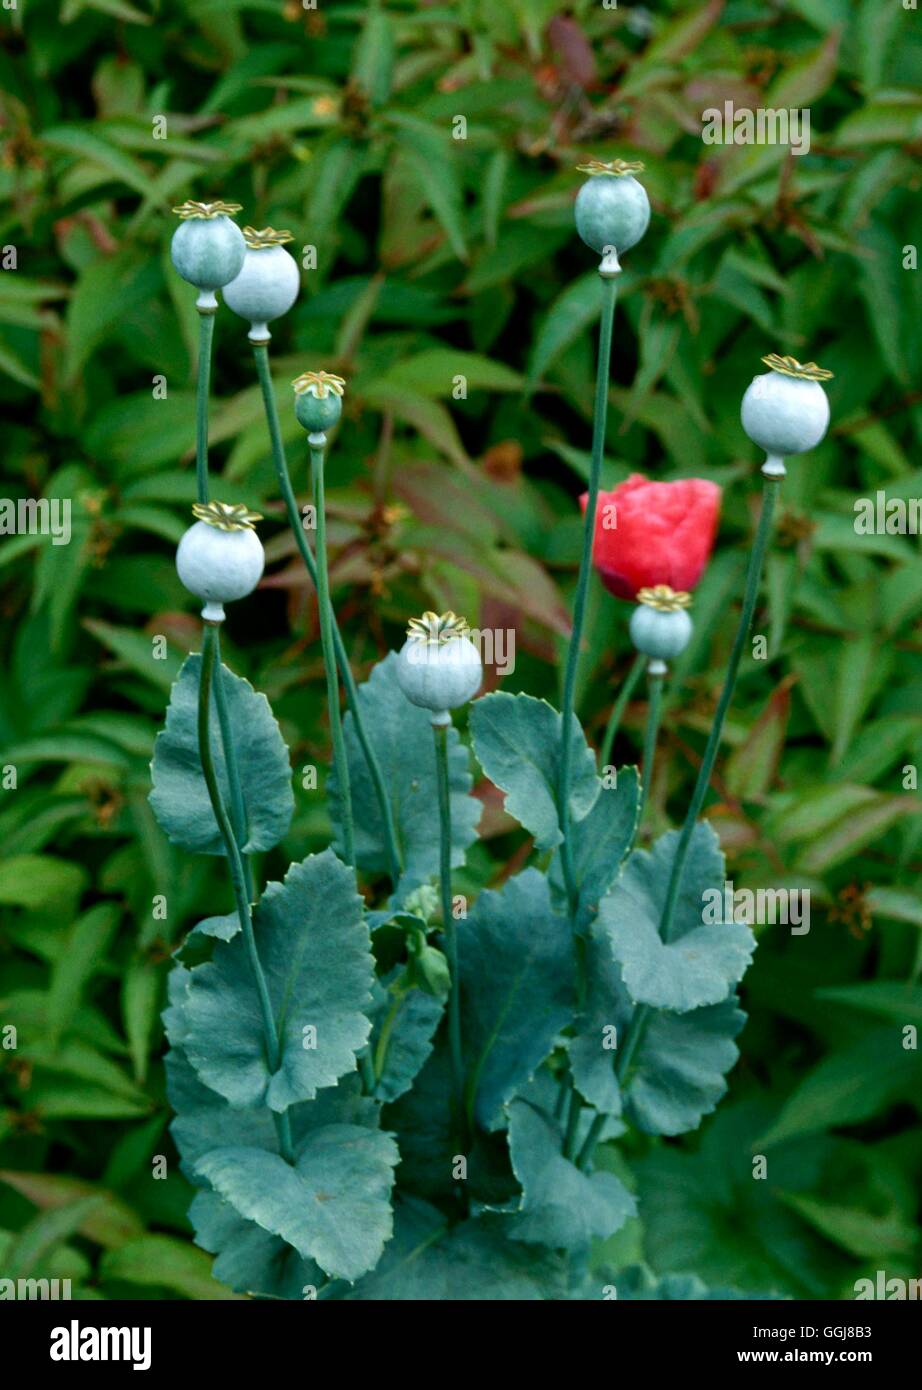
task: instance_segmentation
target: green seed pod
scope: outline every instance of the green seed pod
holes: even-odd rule
[[[743,396],[740,418],[744,429],[751,440],[766,451],[768,458],[763,470],[770,476],[784,476],[783,460],[784,456],[806,452],[821,442],[828,428],[830,413],[828,400],[820,383],[831,378],[833,374],[811,362],[802,364],[792,357],[770,354],[761,360],[772,369],[768,373],[755,376]]]
[[[467,636],[467,624],[451,612],[440,615],[428,611],[419,619],[413,619],[408,630],[408,639],[398,655],[396,678],[404,694],[410,702],[431,712],[433,725],[450,724],[450,711],[471,699],[479,689],[483,678],[482,662],[476,647]]]
[[[173,210],[182,219],[171,240],[171,256],[175,269],[187,281],[201,290],[198,302],[199,308],[212,309],[218,305],[213,291],[226,285],[238,275],[244,263],[246,244],[242,233],[230,217],[240,210],[240,205],[221,202],[201,203],[189,200]]]
[[[264,566],[264,550],[252,524],[262,518],[241,504],[210,502],[194,504],[193,515],[198,519],[181,537],[176,556],[177,573],[186,589],[205,602],[202,614],[206,621],[219,622],[224,620],[224,603],[245,597],[254,590],[262,575]]]
[[[267,342],[270,337],[267,324],[290,310],[297,298],[300,288],[300,274],[297,263],[285,248],[285,243],[293,239],[291,233],[267,227],[260,230],[247,226],[243,232],[247,252],[240,272],[224,289],[224,301],[233,312],[251,323],[249,337],[252,342]]]
[[[685,649],[692,634],[692,620],[685,610],[690,601],[690,594],[674,592],[668,585],[658,585],[650,589],[642,589],[637,593],[638,604],[630,619],[630,635],[637,651],[651,658],[651,673],[660,672],[660,664],[677,656]]]
[[[600,271],[611,276],[620,270],[619,255],[637,243],[647,230],[650,218],[650,205],[645,189],[632,175],[643,170],[643,164],[615,160],[609,163],[593,160],[578,169],[591,175],[578,192],[575,207],[575,220],[578,233],[584,242],[604,258]]]
[[[313,434],[324,434],[338,423],[342,412],[342,399],[345,382],[342,377],[322,371],[302,373],[292,384],[295,392],[295,416],[304,429]]]

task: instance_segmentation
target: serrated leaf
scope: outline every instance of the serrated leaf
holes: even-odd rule
[[[357,688],[365,731],[379,761],[389,793],[404,872],[403,885],[417,884],[437,875],[439,858],[437,780],[434,739],[429,714],[408,701],[395,680],[396,655],[391,653],[373,668],[369,680]],[[353,804],[363,809],[354,826],[357,864],[370,873],[387,872],[387,862],[377,797],[355,730],[351,713],[347,713],[344,722]],[[464,863],[467,847],[474,842],[483,805],[470,794],[473,783],[469,767],[469,756],[454,728],[447,730],[453,867]],[[338,826],[338,791],[334,770],[328,782],[333,822]]]
[[[560,1126],[526,1096],[515,1098],[508,1106],[510,1153],[513,1169],[523,1191],[518,1213],[509,1225],[512,1239],[572,1251],[588,1245],[592,1239],[604,1239],[618,1231],[627,1219],[636,1213],[636,1205],[629,1191],[613,1173],[601,1171],[586,1174],[560,1152],[564,1135]]]
[[[201,655],[188,656],[173,687],[164,729],[155,740],[150,801],[158,820],[171,842],[193,853],[220,855],[227,853],[211,805],[199,758],[197,724]],[[266,697],[222,665],[218,674],[223,680],[242,793],[247,833],[243,849],[248,853],[272,849],[288,831],[294,807],[288,752]],[[225,805],[230,804],[230,789],[215,700],[210,707],[210,736],[216,775]]]
[[[617,884],[601,902],[598,920],[608,935],[614,957],[621,967],[623,981],[634,1003],[681,1012],[721,1003],[746,971],[756,944],[747,924],[723,921],[724,865],[717,837],[707,822],[700,822],[694,830],[686,861],[669,943],[660,940],[659,929],[671,869],[679,838],[678,832],[669,832],[654,843],[651,851],[634,850]]]
[[[546,702],[525,694],[498,692],[477,699],[470,712],[470,727],[476,755],[487,777],[506,794],[506,810],[534,836],[536,848],[545,849],[558,845],[562,840],[557,807],[561,729],[561,715]],[[596,775],[594,755],[587,745],[577,718],[573,716],[571,726],[571,772],[570,809],[573,820],[580,821],[595,804],[601,785]]]
[[[366,1015],[374,973],[369,936],[352,871],[329,850],[290,867],[283,882],[269,884],[253,914],[256,946],[266,981],[281,1048],[279,1068],[269,1069],[261,1010],[243,934],[216,945],[212,960],[189,971],[187,992],[180,1005],[184,1025],[182,1045],[203,1082],[238,1107],[263,1103],[279,1113],[298,1101],[308,1099],[356,1067],[356,1055],[367,1040],[371,1026]]]
[[[450,1227],[441,1212],[416,1198],[403,1197],[395,1210],[395,1234],[375,1272],[361,1281],[346,1297],[355,1300],[413,1301],[529,1301],[559,1298],[564,1295],[566,1266],[560,1254],[510,1243],[505,1218],[488,1214]]]
[[[570,1068],[577,1090],[600,1113],[623,1116],[644,1133],[674,1136],[698,1128],[703,1116],[712,1112],[727,1090],[725,1077],[739,1056],[734,1040],[746,1021],[734,994],[719,1004],[683,1013],[635,1010],[620,977],[620,967],[613,958],[604,926],[595,923],[587,945],[586,970],[588,982],[586,1006],[569,1045]],[[616,1068],[621,1050],[628,1046],[633,1026],[643,1028],[628,1068],[619,1084]]]
[[[720,1286],[709,1286],[694,1274],[672,1274],[658,1278],[647,1268],[640,1266],[632,1266],[613,1277],[613,1281],[619,1301],[687,1301],[770,1300],[779,1296],[772,1294],[751,1294]]]
[[[196,1172],[245,1219],[254,1221],[295,1248],[304,1259],[314,1259],[329,1276],[353,1281],[375,1265],[392,1231],[390,1193],[399,1153],[393,1139],[382,1131],[334,1123],[309,1133],[292,1166],[277,1155],[250,1148],[230,1147],[210,1151],[195,1164]]]
[[[468,1107],[484,1128],[491,1129],[499,1118],[503,1106],[530,1078],[550,1052],[559,1031],[570,1020],[573,1005],[574,967],[572,936],[567,920],[552,910],[547,879],[533,868],[509,879],[500,892],[482,891],[469,913],[457,926],[461,988],[462,1036],[466,1063]]]
[[[189,1210],[197,1244],[215,1257],[212,1269],[213,1276],[234,1291],[291,1300],[304,1298],[308,1289],[317,1289],[325,1280],[323,1273],[313,1261],[306,1261],[285,1241],[240,1216],[229,1203],[209,1190],[196,1193]]]
[[[415,987],[395,993],[387,988],[387,980],[375,982],[372,1016],[371,1056],[377,1080],[374,1096],[386,1103],[392,1102],[407,1091],[431,1054],[435,1033],[444,1011],[444,1001]],[[398,969],[392,972],[392,978],[403,973]]]
[[[571,843],[574,875],[578,890],[577,928],[581,931],[595,918],[600,902],[619,874],[625,857],[633,842],[639,809],[639,780],[636,766],[619,769],[616,787],[601,786],[596,803],[584,818],[571,824]],[[551,881],[560,892],[564,891],[563,875],[558,854],[552,862]]]

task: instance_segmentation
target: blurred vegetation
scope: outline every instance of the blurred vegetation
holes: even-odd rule
[[[190,925],[228,897],[217,862],[180,857],[164,842],[147,804],[149,754],[171,681],[200,626],[171,559],[193,500],[195,314],[190,290],[169,268],[170,207],[186,197],[236,199],[252,225],[286,227],[317,254],[298,306],[275,330],[273,363],[297,490],[307,488],[287,382],[319,365],[348,377],[347,412],[328,467],[337,604],[357,672],[398,641],[408,614],[450,606],[478,626],[516,629],[516,668],[505,684],[556,700],[588,457],[598,295],[594,259],[573,234],[574,166],[589,156],[642,159],[655,217],[620,280],[605,478],[708,476],[726,489],[718,551],[695,603],[696,638],[674,671],[651,802],[657,830],[682,817],[720,685],[758,493],[755,452],[738,426],[739,397],[766,351],[788,352],[831,368],[832,429],[822,447],[790,467],[756,629],[768,639],[768,660],[745,662],[710,807],[736,887],[801,886],[813,892],[810,935],[765,926],[744,993],[750,1018],[728,1100],[698,1135],[679,1142],[634,1140],[645,1217],[617,1239],[620,1254],[725,1285],[847,1298],[860,1274],[919,1275],[920,1054],[894,1049],[894,1032],[922,1021],[922,817],[903,770],[922,761],[922,568],[917,537],[854,533],[854,498],[922,496],[919,277],[903,257],[918,230],[920,18],[895,0],[676,0],[606,9],[595,0],[301,5],[295,0],[21,0],[0,27],[0,378],[7,496],[73,499],[73,542],[7,534],[0,541],[0,766],[17,768],[18,786],[0,792],[0,1024],[18,1027],[18,1049],[0,1052],[0,1254],[3,1274],[69,1274],[86,1296],[222,1297],[184,1219],[188,1198],[166,1130],[159,1015],[170,951]],[[261,510],[271,563],[261,598],[231,615],[225,659],[268,693],[300,766],[328,758],[315,600],[283,522],[243,323],[219,313],[212,439],[217,494]],[[631,660],[626,609],[595,584],[580,710],[596,739]],[[723,104],[810,109],[812,150],[702,144],[701,111]],[[473,894],[530,852],[485,787],[484,833],[459,887]],[[296,775],[297,815],[280,865],[325,842],[323,811]],[[645,701],[634,700],[616,749],[619,762],[638,758]],[[768,1180],[752,1181],[752,1153],[768,1156]],[[151,1156],[163,1153],[171,1176],[152,1180]],[[167,659],[152,660],[154,637],[167,638]]]

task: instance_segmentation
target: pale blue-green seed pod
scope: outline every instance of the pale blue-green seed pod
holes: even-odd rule
[[[673,659],[684,651],[692,635],[692,621],[686,610],[680,607],[668,611],[640,601],[632,614],[630,622],[630,634],[636,650],[658,662],[663,662]],[[654,673],[660,668],[652,668]]]
[[[830,414],[828,399],[820,382],[829,379],[833,374],[813,363],[800,364],[796,359],[772,354],[762,359],[772,369],[767,373],[754,377],[743,397],[741,408],[742,425],[749,438],[767,453],[768,459],[765,469],[770,475],[784,476],[783,456],[806,452],[820,443],[828,429]]]
[[[342,414],[342,398],[346,380],[338,375],[321,370],[302,374],[292,382],[295,393],[295,413],[299,422],[311,435],[320,436],[337,424]]]
[[[297,419],[304,429],[310,432],[325,432],[337,425],[342,413],[342,398],[332,392],[321,398],[308,392],[295,396],[295,411]]]
[[[239,205],[220,202],[210,204],[188,201],[174,210],[182,219],[172,238],[171,257],[175,268],[181,277],[201,290],[200,307],[211,308],[216,306],[214,291],[225,286],[237,276],[244,262],[246,245],[243,235],[229,215],[239,210]]]
[[[224,604],[245,597],[254,590],[262,575],[265,561],[263,547],[253,527],[253,522],[262,518],[243,506],[212,502],[194,505],[193,513],[198,519],[182,536],[176,554],[177,572],[185,588],[204,602],[202,616],[206,621],[219,622],[224,619]]]
[[[440,615],[428,613],[412,623],[407,641],[398,655],[396,674],[399,686],[410,702],[431,712],[433,725],[442,725],[450,722],[450,711],[471,699],[481,687],[483,676],[482,662],[476,647],[465,634],[467,630],[466,624],[451,613]]]
[[[646,189],[633,177],[644,165],[616,160],[607,164],[595,160],[578,167],[591,175],[580,189],[575,203],[575,218],[578,234],[587,245],[603,257],[602,273],[613,274],[620,270],[619,255],[639,242],[649,226],[650,207]]]
[[[246,226],[243,233],[246,245],[245,257],[239,273],[224,289],[224,301],[232,311],[250,323],[249,339],[255,342],[267,342],[270,337],[267,325],[290,310],[297,298],[300,290],[300,274],[297,263],[285,248],[284,243],[293,239],[289,232],[266,228],[258,231]]]

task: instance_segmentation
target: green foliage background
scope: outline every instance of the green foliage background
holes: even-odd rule
[[[606,1255],[748,1289],[848,1298],[862,1273],[919,1276],[920,1062],[893,1040],[922,1019],[922,818],[903,769],[922,760],[922,568],[916,536],[855,534],[856,496],[920,497],[920,279],[903,258],[918,232],[919,17],[896,0],[675,0],[652,7],[540,1],[299,5],[296,0],[25,0],[1,14],[0,400],[4,419],[4,496],[73,498],[73,542],[9,535],[0,539],[0,765],[18,769],[18,787],[0,793],[0,1025],[17,1025],[18,1048],[0,1051],[0,1275],[69,1274],[85,1296],[222,1298],[184,1219],[189,1197],[166,1130],[159,1015],[170,951],[194,921],[230,902],[216,861],[180,857],[165,843],[147,804],[149,754],[170,685],[200,626],[171,560],[193,499],[193,295],[169,267],[170,207],[186,197],[236,199],[250,224],[288,227],[317,257],[295,311],[276,327],[273,361],[298,491],[307,489],[287,382],[320,365],[348,376],[347,411],[328,466],[337,604],[357,672],[398,643],[408,615],[451,606],[477,626],[516,629],[516,668],[504,686],[556,698],[588,457],[598,295],[594,260],[573,233],[574,166],[589,156],[642,158],[655,217],[620,280],[605,483],[639,469],[655,477],[708,476],[726,489],[718,552],[695,601],[696,638],[674,671],[651,802],[655,830],[682,817],[728,654],[758,489],[755,452],[738,425],[739,398],[765,351],[787,352],[832,368],[833,428],[820,449],[791,465],[757,622],[769,660],[745,662],[710,808],[736,887],[809,886],[814,914],[807,937],[766,926],[743,995],[751,1016],[727,1101],[699,1134],[678,1142],[634,1140],[643,1215]],[[270,563],[263,591],[228,622],[226,661],[269,695],[300,768],[329,758],[315,603],[283,521],[243,324],[219,314],[212,441],[219,495],[262,510]],[[594,585],[580,712],[596,739],[630,661],[626,609]],[[794,159],[783,146],[706,146],[697,134],[703,108],[723,104],[810,108],[812,152]],[[530,847],[486,787],[483,835],[457,885],[471,895],[526,861]],[[297,814],[276,868],[327,842],[323,802],[295,778]],[[638,757],[645,700],[635,699],[616,748],[619,763]],[[768,1179],[752,1181],[752,1154],[767,1155]],[[170,1160],[165,1181],[150,1177],[155,1154]]]

